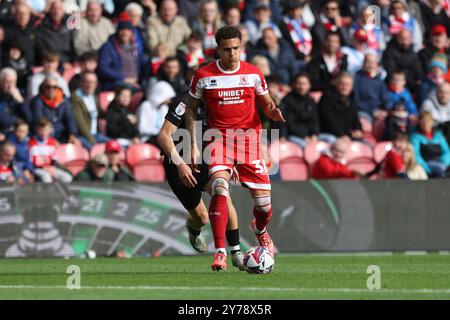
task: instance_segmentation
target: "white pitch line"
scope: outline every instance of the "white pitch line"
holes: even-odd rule
[[[234,291],[262,291],[311,292],[328,292],[371,293],[399,293],[412,294],[416,293],[431,294],[450,294],[450,289],[429,289],[425,288],[421,289],[386,289],[374,290],[350,288],[293,288],[271,287],[212,287],[204,286],[200,287],[180,286],[81,286],[81,289],[90,290],[144,290],[148,291],[155,290],[211,290]],[[65,286],[28,285],[0,285],[0,289],[63,289],[70,290]]]

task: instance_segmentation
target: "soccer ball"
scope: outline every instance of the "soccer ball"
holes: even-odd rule
[[[261,246],[253,246],[244,254],[244,258],[243,262],[247,272],[251,274],[267,274],[273,271],[275,261],[268,248]]]

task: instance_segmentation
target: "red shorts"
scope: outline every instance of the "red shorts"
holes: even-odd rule
[[[261,190],[271,190],[271,185],[263,150],[259,141],[259,137],[248,136],[238,138],[234,137],[230,139],[217,139],[209,144],[205,150],[206,160],[209,165],[209,176],[220,171],[228,171],[236,181],[240,181],[243,186],[250,189]]]

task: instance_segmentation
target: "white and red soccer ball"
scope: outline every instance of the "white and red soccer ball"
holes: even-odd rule
[[[249,249],[244,255],[244,265],[248,273],[253,274],[266,274],[271,273],[274,267],[275,261],[268,248],[261,246],[254,246]]]

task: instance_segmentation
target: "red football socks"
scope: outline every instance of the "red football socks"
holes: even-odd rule
[[[226,248],[225,240],[226,228],[228,220],[228,216],[227,197],[223,195],[212,195],[211,202],[209,208],[209,216],[213,234],[215,246],[215,248]]]

